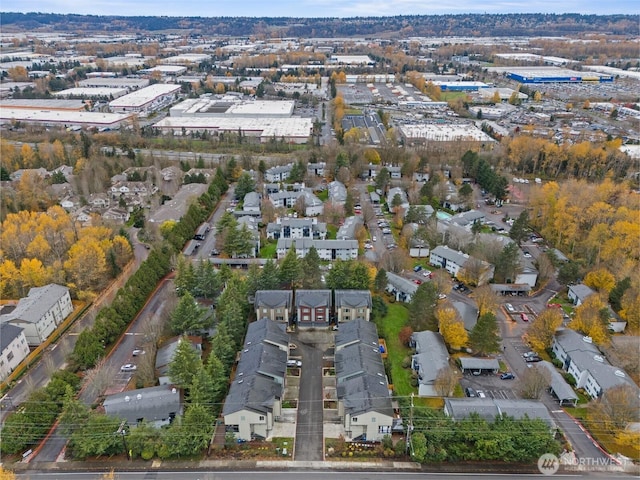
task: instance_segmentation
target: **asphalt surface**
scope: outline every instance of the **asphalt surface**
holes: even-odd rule
[[[301,355],[302,369],[300,378],[294,460],[299,461],[322,461],[324,457],[322,383],[322,367],[324,350],[321,344],[317,343],[312,332],[303,336],[292,334],[291,339],[298,347],[296,354]],[[323,332],[318,332],[319,335],[327,335]]]

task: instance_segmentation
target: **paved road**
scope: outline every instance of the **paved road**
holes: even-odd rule
[[[119,345],[113,349],[96,375],[97,379],[95,384],[86,385],[80,394],[79,399],[87,405],[91,405],[103,392],[103,388],[108,388],[111,393],[122,391],[131,379],[134,373],[126,373],[120,372],[120,367],[126,363],[139,363],[143,357],[132,357],[133,348],[139,345],[144,345],[149,326],[160,322],[164,311],[175,287],[172,280],[165,280],[160,285],[155,293],[130,326]],[[68,439],[56,428],[37,454],[29,460],[39,462],[52,462],[57,460],[61,455]]]
[[[303,335],[293,334],[290,339],[299,347],[296,353],[300,355],[303,363],[300,381],[296,430],[295,461],[322,461],[324,457],[323,424],[322,369],[324,349],[321,343],[316,343],[315,335],[326,336],[326,332],[310,332]]]
[[[221,199],[216,209],[212,214],[207,221],[211,225],[211,229],[205,238],[205,240],[200,242],[201,246],[193,257],[199,259],[206,259],[210,258],[211,251],[215,248],[216,244],[215,236],[216,234],[216,225],[225,212],[227,208],[229,208],[235,195],[235,185],[231,185],[226,193]]]
[[[291,466],[277,470],[266,471],[264,467],[254,470],[222,471],[208,470],[183,472],[175,471],[152,471],[146,472],[140,471],[118,472],[116,477],[120,480],[137,480],[142,479],[165,480],[244,480],[248,478],[255,478],[259,480],[313,480],[330,479],[369,480],[373,478],[383,478],[393,480],[421,480],[428,478],[448,480],[487,479],[498,477],[487,473],[467,473],[461,474],[416,472],[406,471],[389,471],[389,469],[381,469],[363,472],[338,467],[334,465],[322,467],[317,466],[307,467],[302,463],[291,462]],[[569,474],[556,473],[552,476],[545,476],[541,474],[498,474],[502,480],[521,480],[525,478],[541,479],[546,478],[591,478],[595,479],[630,478],[627,475],[615,472],[606,473],[592,472]],[[95,473],[29,472],[31,473],[18,474],[17,478],[27,480],[71,480],[95,480],[102,477]]]

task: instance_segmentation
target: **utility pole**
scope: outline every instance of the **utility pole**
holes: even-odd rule
[[[414,401],[413,403],[414,395],[413,391],[410,396],[410,408],[409,421],[406,434],[406,440],[405,440],[407,451],[412,454],[414,450],[410,447],[411,445],[411,434],[413,430],[413,415]]]
[[[117,434],[121,435],[123,446],[127,459],[127,460],[131,460],[130,454],[125,441],[126,431],[125,427],[127,422],[123,420],[118,429],[116,433]]]

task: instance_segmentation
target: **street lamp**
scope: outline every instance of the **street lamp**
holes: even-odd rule
[[[127,459],[127,460],[131,460],[131,459],[128,448],[127,447],[125,437],[127,433],[125,428],[126,424],[126,420],[123,420],[118,429],[116,433],[121,435],[123,446]]]

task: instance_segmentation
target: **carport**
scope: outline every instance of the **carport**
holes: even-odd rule
[[[471,373],[475,375],[486,374],[496,374],[500,368],[499,363],[497,359],[488,358],[460,357],[461,368],[464,375],[466,373]]]
[[[532,287],[528,284],[491,284],[491,289],[497,294],[505,296],[529,296]]]
[[[575,407],[577,403],[578,398],[573,389],[565,380],[561,374],[557,370],[554,365],[547,361],[541,361],[540,365],[548,370],[551,376],[551,380],[549,390],[552,394],[552,395],[558,399],[560,406],[570,405]]]

